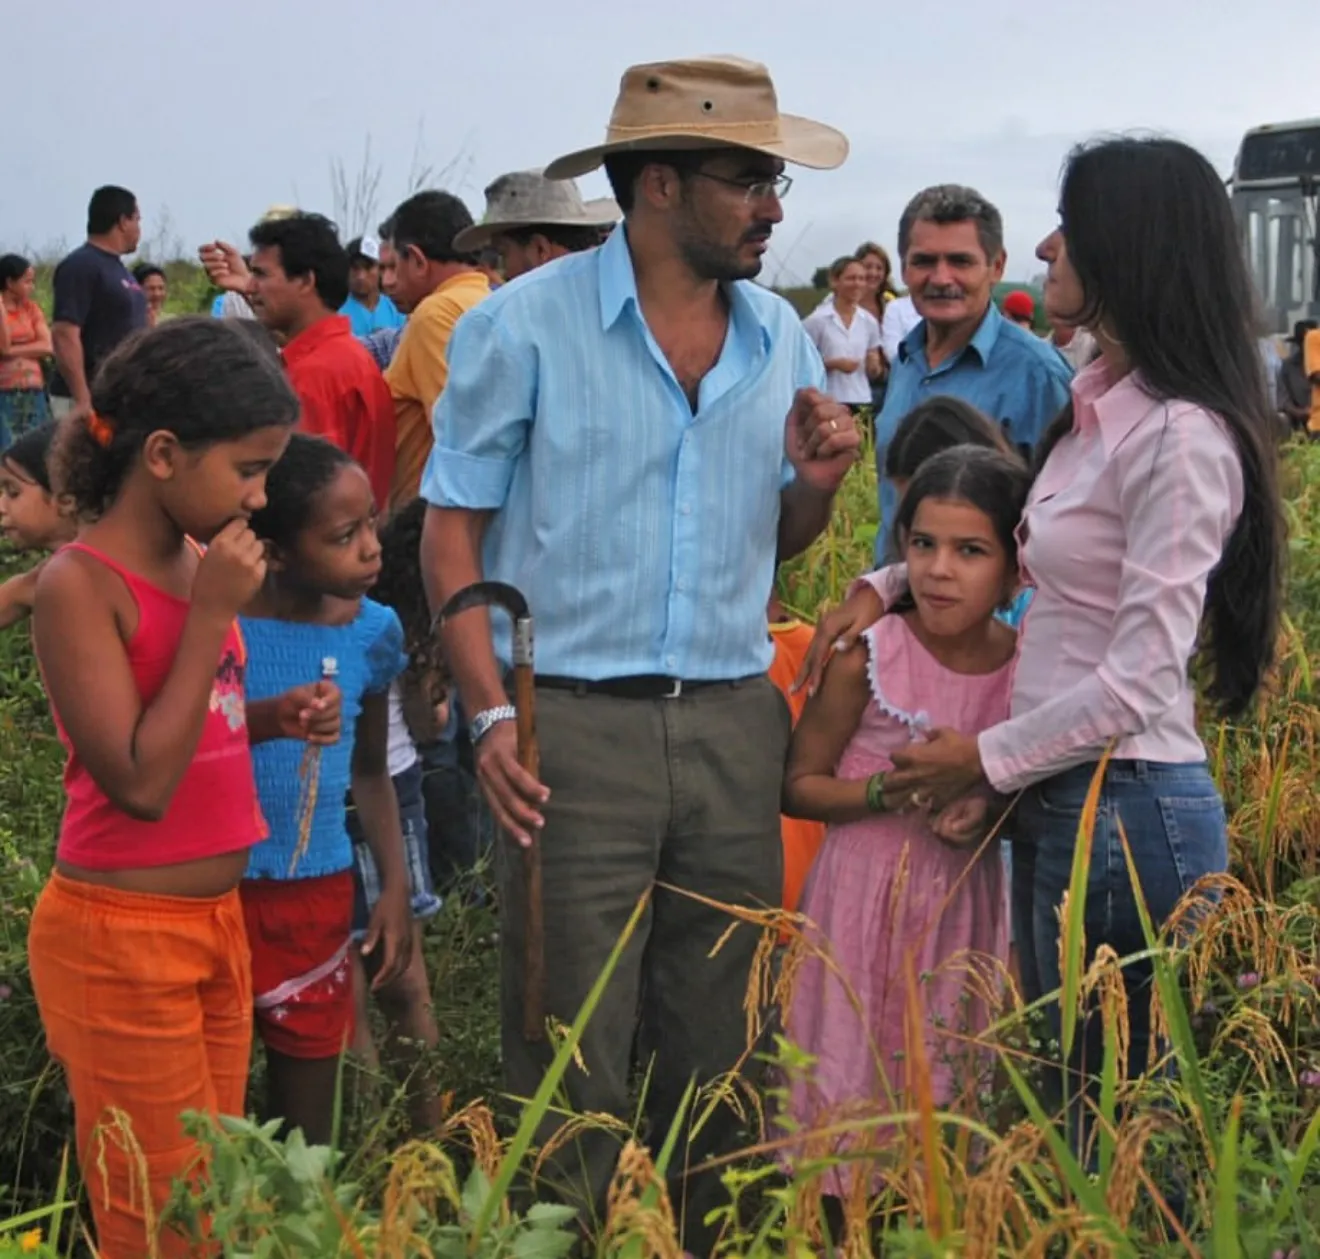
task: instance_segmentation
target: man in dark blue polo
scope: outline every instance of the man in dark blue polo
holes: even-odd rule
[[[962,398],[1002,424],[1010,440],[1027,454],[1068,400],[1071,368],[1050,345],[1003,317],[993,302],[993,289],[1002,277],[1006,260],[1001,213],[973,188],[941,184],[922,191],[906,207],[899,224],[899,246],[903,276],[922,321],[902,342],[892,367],[885,402],[876,425],[881,521],[876,543],[877,563],[886,556],[898,497],[883,475],[886,447],[902,419],[921,401],[941,393]]]

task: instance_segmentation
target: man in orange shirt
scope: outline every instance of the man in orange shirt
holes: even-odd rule
[[[390,249],[382,256],[382,285],[400,309],[410,315],[385,376],[392,399],[396,436],[396,466],[389,503],[392,512],[418,496],[421,474],[432,447],[431,413],[448,377],[447,349],[457,319],[490,294],[490,282],[476,264],[477,254],[456,248],[455,238],[474,223],[462,200],[442,191],[422,191],[402,203],[379,230]]]
[[[248,298],[259,321],[284,338],[283,360],[301,407],[300,429],[326,438],[352,456],[366,470],[379,508],[387,502],[395,461],[395,415],[389,389],[369,352],[352,334],[349,319],[337,313],[347,298],[349,260],[330,221],[320,215],[301,212],[281,219],[262,221],[250,231],[252,254]]]

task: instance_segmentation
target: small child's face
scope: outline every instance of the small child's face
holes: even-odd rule
[[[905,545],[909,585],[924,627],[937,637],[955,637],[988,620],[1011,595],[1016,582],[1016,567],[1010,560],[987,513],[965,501],[925,498],[918,506]]]
[[[377,513],[370,483],[364,471],[355,464],[345,464],[316,496],[305,525],[299,533],[289,555],[275,554],[276,565],[284,570],[286,581],[310,593],[350,600],[363,597],[380,577],[382,553],[377,530]]]
[[[258,429],[241,437],[217,442],[190,451],[175,444],[154,446],[151,439],[146,446],[149,472],[160,480],[162,501],[169,515],[184,533],[206,544],[233,519],[248,519],[266,504],[266,475],[284,452],[291,430],[280,424]]]
[[[7,459],[0,461],[0,530],[11,543],[22,550],[50,549],[73,534],[70,522],[60,511],[54,496],[48,492],[24,469]]]

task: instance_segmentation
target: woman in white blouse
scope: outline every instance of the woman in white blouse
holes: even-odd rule
[[[861,304],[867,283],[863,263],[853,257],[842,257],[831,266],[830,275],[833,300],[818,307],[804,322],[804,329],[821,354],[827,373],[825,392],[835,400],[855,408],[872,404],[870,379],[880,374],[880,324]]]
[[[1072,402],[1042,440],[1037,476],[1020,525],[1020,563],[1036,594],[1022,626],[1010,719],[974,738],[945,729],[895,755],[889,788],[916,807],[936,808],[978,787],[1021,797],[1010,823],[1014,844],[1013,902],[1024,989],[1029,1002],[1060,988],[1058,908],[1068,885],[1084,800],[1104,753],[1109,752],[1093,834],[1085,911],[1087,963],[1101,944],[1125,958],[1146,949],[1122,843],[1129,844],[1143,896],[1158,927],[1199,877],[1227,869],[1226,815],[1196,727],[1192,662],[1211,706],[1228,715],[1247,708],[1272,658],[1278,621],[1284,529],[1277,490],[1273,428],[1253,326],[1254,300],[1224,185],[1207,160],[1186,145],[1167,139],[1117,139],[1081,148],[1069,160],[1062,183],[1059,226],[1037,250],[1049,267],[1044,298],[1050,320],[1092,332],[1101,356],[1075,377]],[[889,570],[822,624],[814,649],[841,639],[847,646],[893,592]],[[1150,964],[1127,967],[1131,1075],[1146,1069],[1150,1048]],[[1071,1065],[1093,1078],[1102,1063],[1099,1020],[1089,1018]]]

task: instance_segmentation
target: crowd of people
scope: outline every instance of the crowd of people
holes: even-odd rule
[[[58,266],[48,326],[23,258],[2,258],[0,521],[12,543],[51,555],[0,589],[0,625],[27,618],[68,764],[56,863],[30,924],[30,972],[51,1052],[65,1069],[102,1254],[141,1256],[149,1220],[197,1155],[178,1122],[182,1111],[242,1112],[253,1031],[265,1047],[268,1115],[329,1141],[339,1056],[349,1044],[368,1056],[367,994],[379,1001],[419,1132],[440,1121],[434,1021],[419,930],[484,843],[471,776],[503,838],[493,848],[500,921],[502,1066],[512,1096],[535,1093],[555,1047],[525,1026],[527,908],[520,849],[540,847],[545,1017],[571,1023],[640,901],[646,905],[564,1080],[574,1112],[629,1120],[638,1064],[644,1065],[646,1132],[659,1143],[679,1120],[686,1151],[672,1180],[687,1250],[709,1253],[721,1184],[707,1161],[736,1149],[743,1115],[727,1098],[700,1112],[683,1104],[690,1083],[760,1072],[743,1007],[760,940],[727,910],[800,909],[817,956],[802,967],[784,1025],[815,1066],[787,1090],[786,1166],[823,1152],[809,1137],[840,1115],[903,1109],[912,1034],[929,1041],[937,1103],[954,1105],[983,1063],[962,1051],[990,1017],[989,988],[967,977],[970,955],[1035,1001],[1058,987],[1058,921],[1087,790],[1104,758],[1086,905],[1086,946],[1141,956],[1145,944],[1121,846],[1126,835],[1151,915],[1162,924],[1199,877],[1227,867],[1226,820],[1195,725],[1191,663],[1199,661],[1209,701],[1230,712],[1248,705],[1272,657],[1284,536],[1274,470],[1276,421],[1251,316],[1253,300],[1223,185],[1202,155],[1171,139],[1110,140],[1077,148],[1063,173],[1059,226],[1040,245],[1049,340],[1034,334],[1035,304],[992,300],[1007,263],[1000,212],[975,189],[949,183],[917,192],[897,223],[898,267],[872,242],[830,268],[831,296],[805,320],[755,281],[792,182],[786,167],[838,168],[849,144],[834,127],[780,113],[766,68],[731,57],[637,65],[624,74],[604,142],[492,183],[481,223],[454,194],[421,190],[355,241],[315,212],[273,206],[239,246],[211,241],[200,255],[220,295],[212,317],[166,317],[162,272],[124,267],[142,234],[136,198],[112,186],[91,197],[87,241]],[[876,569],[812,633],[774,599],[776,571],[824,531],[872,414],[879,488]],[[519,762],[511,630],[479,606],[431,625],[453,595],[489,579],[515,585],[535,613],[540,771]],[[603,1210],[620,1140],[607,1125],[586,1125],[548,1161],[544,1182],[593,1219]],[[1130,1072],[1159,1052],[1149,1021],[1149,961],[1127,966]],[[1076,1104],[1100,1058],[1094,1021],[1057,1078],[1059,1105]],[[128,1116],[149,1172],[145,1193],[126,1150],[95,1135],[110,1112]],[[1320,340],[1297,336],[1301,377],[1320,394]],[[573,180],[603,166],[614,200],[585,203]],[[843,1197],[867,1171],[839,1165],[827,1188]],[[40,361],[54,354],[48,421]]]

